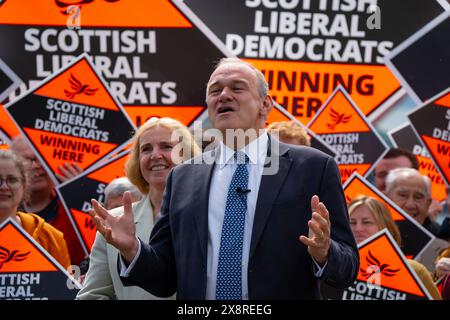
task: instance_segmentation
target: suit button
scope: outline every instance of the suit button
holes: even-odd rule
[[[249,273],[253,273],[253,269],[249,269]]]

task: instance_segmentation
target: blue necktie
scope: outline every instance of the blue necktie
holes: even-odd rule
[[[249,159],[245,153],[237,151],[234,155],[234,159],[237,160],[237,167],[233,175],[228,191],[223,225],[222,230],[218,264],[216,287],[216,299],[221,300],[238,300],[242,299],[242,256],[245,216],[247,209],[247,191],[249,177],[247,165]]]

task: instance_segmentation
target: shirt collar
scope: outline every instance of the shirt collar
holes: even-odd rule
[[[268,140],[268,136],[266,130],[259,137],[238,151],[242,151],[248,156],[250,164],[264,163],[267,152]],[[222,142],[220,142],[219,149],[219,154],[218,163],[221,169],[228,164],[233,164],[234,162],[233,156],[235,151],[231,149]]]

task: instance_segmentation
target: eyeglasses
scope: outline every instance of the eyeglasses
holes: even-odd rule
[[[2,186],[4,182],[5,182],[7,186],[11,189],[16,189],[20,186],[22,181],[19,178],[11,176],[9,177],[5,177],[7,178],[0,177],[0,187]]]

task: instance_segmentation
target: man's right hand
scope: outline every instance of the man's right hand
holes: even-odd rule
[[[109,214],[109,213],[99,202],[94,199],[91,200],[92,205],[92,209],[89,210],[89,213],[96,225],[97,231],[101,233],[107,242],[117,248],[120,252],[125,262],[130,263],[134,258],[138,249],[138,241],[136,237],[136,231],[132,206],[131,195],[129,191],[126,191],[123,196],[123,201],[124,213],[120,216],[116,217]]]

